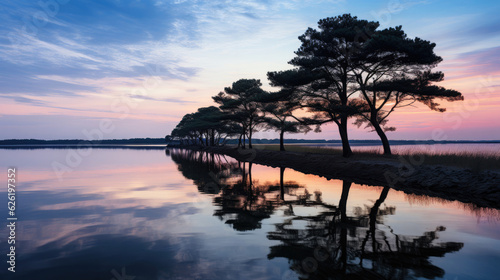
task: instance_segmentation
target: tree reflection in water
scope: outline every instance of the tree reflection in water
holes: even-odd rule
[[[281,257],[288,259],[292,270],[299,274],[300,279],[398,279],[425,278],[431,279],[444,276],[444,271],[430,262],[429,257],[442,257],[447,253],[458,251],[463,247],[463,243],[449,242],[438,242],[438,233],[445,230],[445,226],[439,226],[435,230],[424,232],[418,236],[399,235],[384,222],[384,216],[395,214],[395,207],[383,206],[391,188],[383,188],[378,199],[371,206],[355,207],[350,217],[347,213],[347,203],[352,182],[344,181],[338,206],[323,202],[320,192],[310,193],[306,187],[284,180],[285,167],[280,168],[280,184],[257,184],[252,179],[252,163],[230,162],[225,158],[218,155],[184,150],[173,150],[169,153],[185,177],[193,180],[201,192],[215,194],[214,204],[220,207],[213,214],[238,231],[246,231],[260,228],[262,220],[270,217],[278,208],[283,210],[285,216],[284,221],[275,225],[275,230],[267,234],[268,239],[280,241],[279,245],[272,246],[268,255],[269,259]],[[315,215],[302,216],[295,214],[294,210],[296,206],[305,207],[315,206]]]
[[[271,251],[267,258],[284,257],[291,261],[291,267],[305,279],[357,278],[367,279],[403,279],[424,277],[430,279],[444,276],[444,271],[430,262],[428,257],[441,257],[450,252],[458,251],[463,247],[463,243],[447,242],[440,243],[435,241],[438,237],[438,232],[446,229],[442,226],[437,228],[433,231],[425,232],[420,236],[411,236],[399,235],[387,226],[388,230],[379,229],[377,225],[383,226],[383,216],[395,214],[395,207],[381,207],[390,189],[387,187],[383,189],[378,199],[370,209],[357,209],[351,217],[347,216],[346,205],[351,183],[344,181],[341,198],[338,207],[324,204],[325,210],[318,215],[305,217],[295,216],[280,224],[276,225],[276,231],[268,233],[268,238],[281,241],[280,245],[271,247]],[[308,221],[305,229],[293,229],[293,221],[299,220]]]
[[[201,193],[212,194],[218,194],[221,189],[231,184],[230,180],[235,177],[241,174],[241,165],[237,162],[230,162],[222,155],[182,149],[167,149],[166,154],[171,156],[172,160],[177,164],[178,169],[185,178],[193,180],[198,189]]]

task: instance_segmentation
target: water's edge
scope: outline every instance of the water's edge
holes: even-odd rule
[[[465,203],[472,203],[479,207],[487,207],[500,209],[500,173],[489,171],[478,173],[467,170],[442,166],[404,165],[399,162],[382,158],[374,160],[365,160],[347,159],[339,156],[303,153],[273,151],[256,149],[240,149],[232,147],[189,147],[188,149],[204,151],[212,153],[228,155],[240,161],[250,162],[273,167],[283,167],[290,168],[303,173],[318,175],[330,179],[348,180],[354,183],[372,186],[386,186],[409,193],[442,198],[449,200],[455,200]]]

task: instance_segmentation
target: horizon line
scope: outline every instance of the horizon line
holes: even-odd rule
[[[61,139],[49,139],[27,138],[21,138],[13,139],[15,138],[5,139],[0,139],[0,141],[83,141],[94,142],[103,141],[107,141],[136,140],[144,140],[149,139],[154,140],[165,139],[165,137],[136,137],[132,138],[123,138],[101,139],[91,139],[93,140],[86,139],[71,138]],[[494,142],[500,142],[500,139],[483,139],[479,140],[459,139],[438,140],[430,139],[410,139],[412,140],[404,139],[392,139],[391,141],[422,141],[445,142],[487,142],[485,141]],[[293,138],[284,139],[285,142],[290,140],[311,141],[341,141],[341,139],[329,139],[323,138],[313,139]],[[380,139],[349,139],[349,141],[376,141],[380,142]],[[252,141],[265,140],[279,140],[279,138],[253,138]],[[236,139],[238,138],[228,138],[228,140]]]

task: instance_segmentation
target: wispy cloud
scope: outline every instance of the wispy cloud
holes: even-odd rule
[[[160,64],[170,69],[163,78],[176,78],[196,74],[192,71],[188,73],[187,68],[170,49],[172,45],[179,43],[182,36],[185,41],[194,36],[189,24],[180,24],[191,21],[189,15],[172,4],[155,5],[151,2],[140,2],[94,1],[90,3],[75,1],[60,6],[54,16],[47,16],[48,21],[36,28],[36,32],[26,32],[26,25],[32,25],[32,17],[43,10],[34,2],[30,5],[13,1],[6,4],[7,24],[0,27],[0,60],[19,66],[34,66],[45,65],[44,69],[35,68],[25,74],[28,79],[30,75],[48,74],[44,71],[55,72],[73,72],[78,69],[81,75],[86,77],[91,76],[90,72],[97,72],[101,75],[114,76],[135,75],[138,68],[143,67],[148,64]],[[183,74],[176,76],[176,71]],[[22,18],[27,19],[23,23]]]
[[[487,48],[456,54],[452,59],[446,60],[440,68],[440,69],[446,73],[447,80],[454,79],[473,78],[479,76],[483,76],[485,77],[489,75],[498,76],[500,73],[500,45],[499,47]]]
[[[133,95],[128,96],[131,98],[138,99],[154,101],[161,102],[173,103],[182,104],[194,104],[198,102],[192,101],[188,101],[179,99],[171,98],[156,98],[149,96]]]
[[[2,98],[6,98],[11,99],[17,102],[21,103],[25,103],[36,106],[46,106],[46,103],[40,100],[38,100],[21,96],[14,96],[2,95],[4,96],[0,96]]]

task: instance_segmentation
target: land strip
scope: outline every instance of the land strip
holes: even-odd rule
[[[474,204],[479,207],[488,207],[500,209],[500,172],[491,170],[476,172],[469,169],[464,169],[446,166],[419,164],[419,162],[400,161],[397,157],[359,158],[346,158],[336,155],[274,151],[259,149],[240,149],[233,147],[204,147],[202,148],[190,148],[214,153],[227,155],[241,161],[246,161],[273,167],[287,167],[303,173],[319,175],[328,179],[337,179],[348,180],[358,184],[374,186],[387,186],[410,193],[425,195]]]

